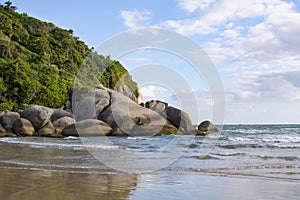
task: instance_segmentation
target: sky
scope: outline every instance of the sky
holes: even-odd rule
[[[165,0],[161,1],[155,0],[98,1],[54,0],[13,0],[13,4],[17,6],[19,12],[53,23],[62,28],[74,30],[74,34],[87,43],[91,47],[96,47],[104,41],[124,31],[146,27],[156,27],[172,31],[181,34],[195,42],[205,51],[213,63],[223,83],[225,97],[225,124],[269,124],[300,123],[300,0],[278,0]],[[196,96],[198,106],[187,103],[190,108],[195,107],[199,114],[198,118],[192,116],[193,124],[212,117],[212,106],[217,102],[212,102],[211,92],[204,77],[194,74],[191,65],[175,55],[157,50],[145,50],[143,51],[136,51],[119,59],[124,66],[134,75],[135,70],[142,66],[152,64],[167,66],[178,73],[182,74],[190,86],[190,90],[172,91],[167,86],[156,84],[141,84],[143,100],[158,99],[166,101],[172,105],[180,107],[181,103],[177,99],[185,99],[187,93],[191,92]],[[6,1],[1,0],[1,5]]]

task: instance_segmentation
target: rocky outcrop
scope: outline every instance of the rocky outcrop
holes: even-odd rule
[[[187,134],[195,134],[196,131],[192,124],[191,120],[187,113],[177,108],[172,107],[167,105],[169,104],[158,100],[153,100],[145,103],[145,107],[150,109],[158,113],[163,117],[166,119],[182,133]]]
[[[206,135],[210,133],[217,132],[218,132],[218,130],[214,125],[212,122],[208,121],[204,121],[200,123],[198,127],[197,135]]]
[[[167,119],[166,108],[168,107],[168,103],[163,102],[158,100],[151,100],[153,101],[148,101],[145,103],[145,107],[154,111],[158,113],[162,116]]]
[[[99,114],[108,106],[110,105],[110,95],[108,90],[102,89],[95,89],[87,94],[80,102],[76,103],[76,106],[73,111],[77,121],[81,121],[87,119],[96,119]]]
[[[137,103],[139,103],[139,97],[136,97],[136,96],[130,89],[127,85],[123,83],[124,84],[120,84],[116,87],[116,91],[131,99],[133,101]]]
[[[0,126],[0,133],[13,132],[19,136],[31,136],[35,135],[44,137],[89,136],[146,136],[176,134],[196,134],[196,129],[192,126],[192,122],[187,113],[177,108],[170,106],[166,103],[158,100],[149,101],[144,104],[139,104],[128,97],[116,91],[105,88],[102,86],[97,88],[87,93],[85,96],[81,94],[76,99],[82,99],[78,102],[73,102],[74,109],[73,114],[61,109],[53,109],[42,106],[34,105],[28,106],[24,111],[20,111],[20,114],[12,112],[4,112],[0,113],[0,121],[3,127]],[[204,122],[199,125],[198,134],[212,132],[217,129],[210,123]],[[126,88],[124,88],[119,92],[126,93]]]
[[[12,128],[13,132],[17,135],[26,136],[33,136],[35,132],[34,128],[31,123],[27,119],[21,118],[17,118],[14,122]]]
[[[53,109],[42,106],[36,105],[30,105],[21,113],[21,117],[26,119],[30,121],[36,131],[37,131],[42,127],[46,125],[50,120],[50,118],[54,112]]]
[[[1,123],[4,129],[5,127],[6,131],[7,132],[11,132],[12,130],[13,124],[16,119],[20,118],[20,117],[19,113],[15,112],[12,112],[8,111],[4,113],[1,118]]]
[[[147,135],[151,135],[155,134],[156,130],[160,130],[166,123],[166,119],[157,113],[151,110],[141,106],[127,97],[117,92],[111,92],[111,105],[107,108],[99,115],[99,119],[105,122],[114,129],[115,128],[120,128],[124,132],[131,135],[138,135],[147,133]]]

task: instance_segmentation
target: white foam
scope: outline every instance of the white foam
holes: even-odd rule
[[[26,145],[31,147],[34,148],[70,148],[78,150],[81,150],[86,148],[90,148],[109,149],[117,149],[120,147],[115,145],[110,145],[92,144],[70,143],[65,143],[67,142],[62,143],[58,142],[59,141],[54,142],[36,141],[38,142],[33,141],[29,141],[24,139],[18,139],[6,138],[5,140],[1,139],[0,141],[12,144]]]

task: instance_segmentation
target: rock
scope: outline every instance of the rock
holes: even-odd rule
[[[82,137],[89,136],[102,136],[111,134],[112,130],[112,129],[109,125],[102,121],[94,119],[88,119],[72,124],[63,129],[61,134],[64,136],[78,136]]]
[[[30,122],[26,119],[22,118],[19,118],[14,121],[12,129],[13,131],[16,135],[27,136],[33,136],[35,131],[34,128]]]
[[[153,101],[149,101],[145,103],[145,107],[154,111],[158,113],[165,118],[167,118],[167,115],[165,109],[166,109],[168,105],[169,104],[158,100],[151,100]]]
[[[0,123],[1,125],[2,116],[3,116],[5,112],[1,111],[0,112]]]
[[[130,136],[119,128],[115,128],[111,131],[113,132],[107,136],[125,137],[126,137]]]
[[[205,135],[209,133],[218,132],[218,130],[214,125],[212,122],[208,121],[204,121],[200,123],[198,127],[197,135]]]
[[[0,124],[0,133],[6,133],[6,131],[2,126],[0,122]]]
[[[157,113],[151,110],[141,106],[127,97],[117,92],[111,91],[111,105],[108,107],[100,114],[99,119],[105,122],[114,129],[119,128],[127,134],[134,135],[139,135],[140,133],[149,132],[154,133],[162,128],[166,124],[166,119]]]
[[[65,117],[74,118],[74,115],[71,113],[61,109],[55,109],[53,113],[50,118],[51,122],[53,122],[61,118]]]
[[[178,129],[170,123],[167,123],[157,134],[156,132],[157,137],[159,135],[168,135],[172,134],[177,135],[183,135],[183,132]]]
[[[38,135],[44,137],[52,137],[55,133],[56,135],[55,129],[52,123],[49,121],[47,124],[40,128],[39,132],[38,130]]]
[[[7,137],[16,137],[18,136],[12,133],[0,133],[0,138]]]
[[[19,113],[15,112],[12,112],[8,111],[4,113],[2,117],[1,122],[2,126],[6,129],[6,132],[11,131],[12,131],[13,124],[16,119],[20,118],[20,117]]]
[[[61,118],[60,118],[57,120],[53,122],[53,125],[56,131],[56,133],[61,133],[62,130],[66,127],[77,122],[76,121],[74,118],[67,117],[63,117]]]
[[[76,107],[73,111],[77,121],[81,121],[87,119],[96,119],[99,115],[106,107],[110,105],[110,95],[108,90],[102,89],[95,89],[87,94],[86,97],[79,102],[77,103]]]
[[[71,110],[71,102],[69,100],[65,102],[64,107],[63,109],[66,110]]]
[[[30,105],[21,113],[21,117],[26,119],[30,121],[36,131],[37,131],[42,127],[46,125],[50,120],[50,118],[54,111],[53,110],[53,109],[42,106],[34,105]]]
[[[189,118],[188,114],[181,110],[173,107],[172,106],[168,106],[166,109],[167,119],[178,129],[182,128],[184,130],[185,134],[195,134],[196,131],[192,124],[190,117]]]
[[[135,95],[126,84],[122,83],[122,80],[120,85],[119,83],[116,88],[116,91],[131,99],[133,101],[137,103],[139,103],[138,97],[135,96]]]

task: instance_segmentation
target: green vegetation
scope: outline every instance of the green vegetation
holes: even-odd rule
[[[127,84],[132,91],[138,96],[137,85],[128,74],[126,70],[118,61],[114,61],[109,58],[94,53],[84,42],[73,36],[73,30],[65,30],[57,27],[51,23],[44,22],[29,16],[15,12],[16,8],[11,2],[6,2],[5,5],[0,5],[0,110],[14,110],[21,109],[29,104],[37,104],[52,107],[61,107],[66,101],[71,99],[72,89],[76,75],[81,77],[81,83],[89,83],[90,87],[100,83],[106,87],[113,89],[122,77],[122,83]],[[78,72],[81,66],[85,66],[85,71]]]

